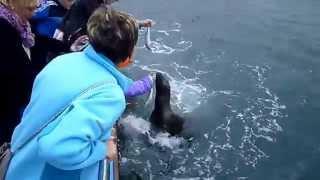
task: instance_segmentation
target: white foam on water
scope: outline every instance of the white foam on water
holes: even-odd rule
[[[204,138],[208,140],[208,145],[201,144],[201,146],[209,147],[207,151],[201,153],[202,156],[190,158],[194,165],[200,169],[197,173],[205,177],[214,175],[215,174],[224,174],[226,175],[236,173],[245,166],[255,168],[261,160],[269,158],[269,155],[265,153],[263,148],[259,147],[256,143],[259,139],[269,143],[274,143],[277,139],[277,133],[281,132],[284,129],[279,125],[278,121],[287,116],[282,111],[287,107],[281,103],[279,97],[270,89],[265,84],[266,78],[266,74],[270,70],[270,66],[252,66],[235,62],[234,67],[236,71],[248,73],[250,78],[254,79],[258,96],[237,91],[231,90],[213,90],[210,94],[213,96],[225,96],[232,100],[230,104],[226,104],[226,106],[229,110],[230,114],[225,119],[225,120],[212,131],[204,133],[203,139]],[[195,155],[200,148],[200,144],[195,143],[188,151],[189,155],[185,157],[192,157],[191,154]],[[232,136],[232,133],[239,130],[234,129],[233,125],[234,123],[241,124],[235,127],[243,129],[240,137],[236,137]],[[241,101],[246,100],[246,107],[238,108],[232,102],[236,103],[239,99]],[[187,167],[186,172],[192,171],[193,168]],[[247,177],[240,176],[236,179],[247,179]],[[232,157],[233,161],[229,161],[228,157]],[[240,140],[240,143],[235,144],[234,142]],[[183,174],[174,174],[178,176]]]
[[[127,133],[133,136],[141,135],[145,135],[147,137],[150,144],[157,145],[161,147],[165,147],[171,149],[177,149],[184,141],[183,137],[170,136],[170,134],[166,132],[160,132],[154,135],[151,135],[151,126],[150,122],[143,119],[144,118],[137,117],[131,114],[129,114],[129,115],[121,119],[120,124],[124,126],[124,131],[127,131]]]
[[[163,67],[165,66],[159,64],[143,65],[139,63],[134,64],[133,66],[137,67],[143,70],[151,72],[159,72],[165,75],[168,79],[170,83],[171,89],[171,104],[177,108],[183,113],[191,113],[195,109],[205,102],[209,97],[213,95],[213,94],[207,92],[207,88],[203,85],[199,83],[199,76],[203,74],[210,73],[210,71],[198,70],[200,71],[194,69],[187,66],[180,65],[174,62],[167,67]],[[164,68],[168,68],[174,71],[174,73],[170,73],[166,70],[161,70]],[[188,75],[181,74],[181,70],[188,71]]]
[[[150,143],[159,145],[163,147],[168,147],[166,148],[174,149],[179,148],[179,147],[182,143],[185,140],[181,137],[170,137],[169,133],[158,133],[154,138],[150,136],[149,137],[149,141]]]
[[[175,49],[169,46],[168,46],[161,41],[163,40],[159,40],[157,41],[151,41],[150,47],[152,52],[152,53],[165,54],[171,54],[176,51]]]
[[[147,133],[150,131],[150,122],[143,119],[139,117],[137,117],[131,114],[129,114],[129,115],[121,119],[120,124],[123,125],[124,125],[125,129],[130,129],[130,132],[128,133],[146,134]]]

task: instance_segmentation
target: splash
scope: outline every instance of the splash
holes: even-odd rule
[[[255,168],[261,160],[269,158],[268,154],[264,152],[264,148],[257,145],[257,142],[263,142],[272,145],[277,139],[277,133],[283,130],[278,121],[287,116],[283,111],[287,107],[281,103],[279,97],[270,89],[265,85],[266,75],[271,68],[266,65],[261,67],[242,64],[235,62],[232,66],[235,71],[243,73],[254,82],[253,86],[257,92],[255,95],[233,90],[221,90],[217,91],[213,90],[210,94],[217,97],[224,97],[229,100],[225,105],[229,112],[221,124],[218,125],[214,130],[204,133],[202,138],[206,140],[199,140],[193,143],[191,147],[184,151],[185,155],[177,153],[187,160],[183,163],[188,164],[192,163],[194,166],[184,166],[173,170],[173,176],[177,177],[196,174],[201,177],[214,177],[218,175],[227,175],[234,176],[238,173],[237,179],[248,179],[242,175],[240,170],[251,168]],[[180,164],[177,159],[175,163]],[[206,147],[204,152],[202,147]],[[241,107],[236,105],[242,104]]]
[[[180,65],[175,62],[171,63],[170,65],[165,67],[164,65],[156,64],[146,65],[142,65],[138,62],[133,65],[133,66],[137,67],[143,70],[151,72],[159,72],[165,75],[168,79],[170,83],[171,89],[171,103],[176,108],[183,113],[191,113],[195,109],[205,102],[208,97],[212,95],[207,93],[207,88],[197,82],[200,80],[198,76],[203,74],[210,73],[210,71],[198,71],[194,69],[187,66]],[[173,73],[169,73],[172,69]],[[183,70],[187,73],[182,73]],[[166,70],[163,70],[164,67]]]
[[[177,148],[183,143],[184,139],[180,137],[170,136],[170,134],[166,132],[160,132],[155,134],[155,135],[151,133],[151,127],[150,122],[143,119],[144,118],[137,117],[134,115],[130,114],[120,120],[120,124],[124,127],[124,131],[126,131],[127,135],[132,137],[133,136],[137,137],[142,135],[146,137],[151,145],[157,145],[163,148],[175,149]]]

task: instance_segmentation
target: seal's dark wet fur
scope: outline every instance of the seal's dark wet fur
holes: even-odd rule
[[[184,119],[173,112],[171,108],[170,101],[170,86],[169,82],[161,73],[157,73],[156,76],[155,85],[156,89],[155,104],[154,109],[151,115],[150,119],[151,123],[157,127],[165,130],[171,134],[171,135],[175,135],[180,133],[183,129]]]

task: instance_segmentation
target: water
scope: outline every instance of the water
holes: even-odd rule
[[[188,126],[184,137],[173,138],[164,133],[159,134],[149,133],[148,116],[152,109],[152,104],[143,105],[144,96],[124,117],[123,124],[128,127],[127,137],[123,141],[122,172],[135,171],[145,179],[231,180],[315,180],[320,179],[319,167],[320,163],[320,122],[318,116],[320,109],[320,10],[320,1],[314,0],[299,1],[295,0],[257,0],[253,1],[245,0],[232,1],[228,0],[177,0],[173,1],[157,0],[152,1],[142,0],[128,1],[122,0],[115,6],[141,18],[152,18],[158,23],[151,29],[152,52],[144,48],[144,31],[140,32],[140,42],[135,54],[136,63],[127,72],[133,77],[139,77],[147,72],[156,71],[163,72],[168,78],[172,87],[172,105],[175,111],[187,119]]]

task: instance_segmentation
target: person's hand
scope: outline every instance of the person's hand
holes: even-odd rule
[[[74,52],[83,50],[89,43],[89,39],[87,35],[83,35],[79,37],[73,42],[73,43],[70,48],[70,50]]]
[[[106,156],[108,160],[116,160],[118,155],[117,153],[116,138],[112,136],[111,137],[108,141],[106,145],[107,145],[107,156]]]
[[[138,20],[139,28],[144,27],[150,27],[154,25],[156,23],[152,20],[150,19],[146,19],[144,20]]]

